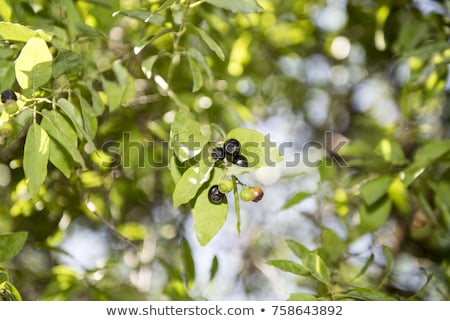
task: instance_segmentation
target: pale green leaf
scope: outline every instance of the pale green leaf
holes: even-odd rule
[[[299,243],[293,240],[287,240],[286,242],[291,251],[299,258],[302,259],[307,256],[310,252],[306,247]]]
[[[288,301],[315,301],[319,299],[315,296],[310,294],[304,293],[291,293],[288,299]]]
[[[271,260],[266,263],[277,268],[285,272],[287,272],[302,276],[306,276],[309,275],[309,271],[304,267],[298,263],[290,260]]]
[[[0,37],[8,41],[14,41],[27,42],[30,38],[35,37],[39,37],[46,41],[50,41],[52,39],[52,35],[43,31],[39,29],[38,30],[34,30],[21,24],[8,22],[4,21],[0,21]]]
[[[121,235],[125,237],[129,240],[134,241],[144,240],[149,237],[150,234],[148,229],[145,225],[137,223],[138,222],[128,222],[122,224],[117,227],[117,230],[120,234]]]
[[[0,283],[0,299],[4,301],[22,301],[21,295],[14,285],[7,281],[3,281],[5,282]]]
[[[92,102],[92,107],[94,111],[94,116],[99,116],[103,114],[105,106],[99,94],[97,89],[94,86],[91,80],[88,80],[86,84],[90,94]]]
[[[177,183],[174,190],[173,195],[173,205],[175,208],[190,201],[197,193],[204,183],[208,181],[212,169],[214,164],[212,163],[208,163],[204,161],[200,161],[200,162],[192,166],[186,170],[183,174],[181,178]]]
[[[241,144],[241,154],[247,158],[249,167],[257,168],[267,166],[275,166],[276,163],[282,160],[278,150],[270,140],[269,134],[265,136],[259,132],[248,128],[236,128],[228,132],[227,139],[233,138],[238,140]]]
[[[365,204],[369,205],[369,206],[373,204],[385,195],[393,179],[391,176],[381,176],[366,183],[360,188],[360,192]]]
[[[64,174],[65,177],[68,178],[71,176],[72,170],[71,166],[72,158],[62,146],[50,136],[49,149],[49,161]]]
[[[171,147],[179,160],[183,162],[199,154],[210,139],[206,136],[201,133],[201,127],[199,123],[193,119],[189,113],[184,111],[179,111],[175,116],[171,129],[170,138]]]
[[[261,12],[262,9],[256,1],[257,0],[206,0],[206,2],[218,7],[229,10],[235,13],[254,13]]]
[[[325,263],[319,255],[315,253],[311,252],[312,253],[307,254],[302,260],[303,265],[311,274],[314,278],[321,282],[325,284],[330,284],[330,277],[328,269]]]
[[[192,74],[193,84],[192,92],[196,92],[202,88],[203,84],[203,78],[201,72],[201,70],[196,60],[188,53],[188,60],[190,68]]]
[[[103,86],[107,99],[107,103],[111,112],[118,108],[120,106],[122,95],[122,89],[120,85],[115,82],[102,78],[102,82]]]
[[[5,262],[10,260],[17,255],[24,245],[28,235],[27,232],[17,232],[13,233],[0,233],[0,262]]]
[[[42,38],[32,37],[27,42],[21,51],[15,63],[16,78],[21,88],[26,89],[30,88],[35,89],[47,83],[50,79],[52,75],[52,62],[53,58],[46,43]]]
[[[203,246],[210,242],[210,241],[220,230],[225,223],[228,212],[228,204],[226,200],[219,204],[211,203],[208,198],[208,191],[211,186],[217,184],[223,175],[223,171],[219,168],[214,168],[209,184],[203,188],[197,197],[193,209],[194,229],[199,243]]]
[[[450,140],[441,140],[439,141],[434,141],[430,142],[418,149],[414,157],[414,161],[411,166],[413,167],[428,166],[450,151]]]
[[[49,156],[49,136],[38,124],[32,123],[29,128],[26,137],[24,149],[23,165],[25,176],[27,180],[28,188],[30,195],[34,198],[38,196],[41,187],[47,175],[47,167]]]
[[[141,67],[141,68],[147,79],[150,79],[152,76],[152,69],[154,64],[159,57],[159,55],[154,55],[147,58],[142,62]]]
[[[222,49],[218,44],[208,33],[201,29],[193,25],[191,25],[210,49],[215,52],[215,53],[222,61],[225,59],[225,55]]]

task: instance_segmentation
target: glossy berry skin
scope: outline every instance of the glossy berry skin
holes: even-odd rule
[[[241,167],[248,167],[248,161],[246,157],[242,155],[237,155],[233,158],[232,163],[234,164]]]
[[[264,194],[264,193],[261,187],[257,186],[252,186],[251,189],[253,195],[252,200],[254,202],[258,202],[263,198]]]
[[[222,203],[223,200],[225,196],[226,195],[221,192],[220,191],[218,185],[214,185],[209,189],[208,194],[208,198],[210,202],[214,204],[218,204]]]
[[[240,199],[243,201],[248,202],[253,200],[253,190],[252,192],[251,188],[245,188],[241,190],[240,195]]]
[[[225,141],[224,146],[225,153],[233,157],[239,154],[241,147],[241,145],[239,141],[235,139],[227,139],[229,140]]]
[[[223,160],[225,157],[225,153],[224,148],[220,147],[214,147],[211,153],[211,157],[215,160]]]
[[[233,182],[231,180],[227,179],[224,179],[219,183],[218,187],[220,192],[225,194],[233,190]]]
[[[6,103],[7,101],[12,100],[17,101],[17,97],[14,91],[13,91],[9,89],[5,89],[1,94],[1,99],[2,103]]]

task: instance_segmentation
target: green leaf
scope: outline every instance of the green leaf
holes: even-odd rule
[[[206,73],[210,82],[212,82],[214,78],[212,71],[207,62],[205,58],[201,52],[195,48],[189,48],[187,54],[188,54],[188,58],[190,57],[194,62],[197,61],[198,65],[201,66]]]
[[[50,41],[52,38],[51,34],[47,33],[40,29],[36,30],[31,29],[23,25],[15,23],[0,21],[0,37],[8,41],[14,41],[27,42],[30,38],[35,37],[39,37],[46,41]]]
[[[360,192],[363,199],[366,205],[370,206],[376,202],[385,195],[393,179],[391,176],[381,176],[366,183],[360,188]]]
[[[201,72],[201,70],[197,62],[188,52],[188,60],[193,80],[193,85],[192,92],[196,92],[202,88],[203,84],[203,78]]]
[[[154,12],[160,12],[167,9],[168,8],[173,5],[176,1],[177,0],[167,0]]]
[[[97,132],[97,127],[98,127],[96,115],[95,111],[91,106],[84,98],[81,94],[80,90],[78,88],[74,90],[74,91],[79,100],[82,114],[83,124],[87,134],[88,135],[90,139],[94,139],[95,136]]]
[[[7,281],[0,283],[0,297],[1,301],[22,301],[21,295],[14,285]]]
[[[214,39],[207,33],[203,30],[193,25],[190,26],[195,30],[210,49],[215,52],[215,53],[223,62],[225,59],[225,55],[222,49]]]
[[[376,152],[377,152],[383,157],[385,161],[390,163],[395,166],[400,166],[406,164],[408,161],[404,154],[403,150],[401,146],[398,142],[394,140],[390,140],[385,138],[381,140],[376,148]]]
[[[328,269],[325,263],[319,255],[315,253],[311,252],[305,256],[302,260],[303,265],[311,274],[315,279],[325,284],[330,284],[330,277]]]
[[[441,140],[437,141],[433,141],[428,143],[420,148],[416,153],[414,157],[414,163],[410,166],[417,167],[423,166],[424,167],[428,166],[450,151],[450,140]]]
[[[111,112],[118,108],[120,106],[122,94],[122,89],[120,85],[115,82],[107,80],[104,78],[102,78],[102,82],[105,93],[107,97],[107,103]]]
[[[105,106],[98,92],[99,91],[95,89],[91,80],[88,80],[86,84],[87,87],[90,93],[92,102],[92,107],[94,111],[94,116],[99,116],[103,114]]]
[[[183,174],[181,178],[177,183],[174,190],[173,195],[173,206],[176,208],[182,204],[189,202],[197,193],[204,183],[205,183],[209,180],[210,174],[213,168],[214,163],[208,163],[204,161],[201,161],[187,169]]]
[[[365,288],[356,287],[347,291],[345,295],[346,298],[365,301],[389,301],[396,300],[396,299],[383,292],[378,290]]]
[[[283,271],[291,273],[302,276],[307,276],[309,275],[309,271],[304,267],[298,263],[290,260],[271,260],[266,263],[277,268]]]
[[[43,118],[41,125],[52,139],[58,144],[53,147],[59,148],[63,147],[73,160],[82,166],[84,169],[86,166],[83,158],[77,147],[78,144],[77,135],[74,129],[68,122],[64,116],[60,114],[57,110],[42,110]],[[61,155],[53,155],[53,159],[51,156],[51,160],[55,160],[54,156],[61,158]],[[58,165],[52,162],[57,167],[64,172]],[[65,159],[64,157],[59,161],[63,161]],[[64,169],[65,167],[63,164],[62,166]]]
[[[179,160],[183,162],[194,157],[200,153],[209,140],[209,138],[202,134],[200,124],[193,119],[189,112],[183,111],[178,111],[171,126],[170,139],[171,147]]]
[[[16,78],[21,88],[26,89],[30,88],[35,89],[47,83],[50,79],[52,75],[52,63],[53,57],[49,50],[45,41],[41,38],[32,37],[27,42],[21,51],[15,63]]]
[[[162,26],[165,21],[165,17],[163,15],[157,14],[155,13],[159,11],[160,10],[156,10],[154,13],[147,11],[149,10],[121,10],[113,13],[113,16],[120,14],[125,16],[143,21],[146,23],[150,23],[154,25],[161,26]]]
[[[319,299],[315,296],[310,294],[304,293],[291,293],[288,299],[288,301],[315,301]]]
[[[53,78],[57,78],[63,74],[69,77],[76,75],[81,71],[84,61],[82,57],[76,53],[68,50],[64,50],[59,52],[55,59],[53,63],[53,67],[52,74]]]
[[[28,188],[30,195],[34,198],[38,196],[41,186],[47,175],[47,167],[49,156],[49,136],[38,124],[32,123],[29,128],[26,137],[24,149],[23,165],[25,176],[27,180]]]
[[[27,238],[28,234],[27,232],[17,232],[13,233],[0,233],[0,262],[5,262],[10,260],[18,254],[18,253],[23,247]]]
[[[113,63],[113,70],[120,85],[121,91],[120,103],[125,103],[133,99],[135,95],[136,91],[135,84],[135,79],[131,75],[126,68],[119,63]]]
[[[366,262],[363,267],[360,271],[353,279],[353,281],[355,280],[365,273],[370,266],[371,266],[374,261],[375,257],[372,253],[369,258]]]
[[[292,208],[290,207],[294,206],[310,196],[311,196],[311,193],[305,192],[297,192],[299,193],[294,194],[284,205],[282,209],[284,210],[285,209]]]
[[[219,263],[217,257],[218,256],[214,256],[214,258],[213,258],[210,270],[210,281],[212,281],[216,275],[219,267]]]
[[[49,161],[57,168],[63,173],[66,178],[70,178],[72,171],[71,165],[72,160],[71,156],[65,151],[63,146],[56,141],[50,135],[49,150]]]
[[[326,227],[323,227],[321,236],[322,240],[322,247],[321,251],[325,254],[324,259],[327,258],[326,262],[330,261],[332,263],[337,262],[345,251],[346,249],[346,243],[340,238],[338,236],[334,231]]]
[[[295,254],[295,256],[299,258],[300,259],[302,259],[307,256],[310,252],[306,247],[299,243],[293,240],[287,240],[286,242],[291,251]]]
[[[147,38],[145,38],[138,42],[139,43],[135,45],[134,49],[134,53],[137,55],[147,46],[157,39],[164,35],[173,31],[171,28],[164,28],[157,33]]]
[[[194,229],[199,243],[203,246],[210,242],[211,239],[219,232],[226,220],[228,209],[228,203],[225,201],[219,204],[214,204],[209,201],[208,196],[209,188],[213,185],[217,184],[223,175],[223,170],[216,168],[213,171],[212,176],[207,186],[205,186],[197,197],[193,209],[192,208],[194,223]]]
[[[182,245],[182,259],[184,271],[184,273],[187,285],[188,288],[192,287],[195,281],[195,263],[193,258],[191,249],[187,240],[183,238]]]
[[[236,128],[228,132],[227,139],[233,138],[238,140],[241,144],[241,154],[245,156],[248,159],[249,167],[256,168],[267,166],[273,166],[282,160],[277,148],[269,141],[269,135],[264,136],[260,132],[246,128]]]
[[[361,226],[364,231],[369,232],[374,231],[380,228],[384,224],[388,217],[390,213],[392,204],[391,200],[386,197],[381,199],[377,202],[369,206],[365,205],[366,204],[361,204],[359,211],[361,219]]]
[[[86,131],[83,126],[83,119],[81,115],[79,110],[75,108],[75,106],[70,102],[64,98],[60,98],[59,100],[58,98],[57,105],[62,109],[72,122],[77,132],[77,135],[81,138],[85,138],[92,146],[96,146],[95,145],[90,137],[90,136]]]
[[[152,76],[152,70],[153,66],[156,61],[160,56],[161,55],[152,55],[144,60],[141,65],[141,68],[147,79],[150,79]]]
[[[235,205],[234,208],[236,219],[236,228],[239,235],[241,231],[241,223],[240,204],[240,199],[237,184],[237,180],[236,176],[232,175],[233,188],[234,204]]]
[[[389,278],[392,272],[394,265],[394,255],[392,251],[388,246],[384,245],[383,246],[383,251],[385,259],[385,269],[384,276],[379,285],[380,289],[383,285]]]
[[[258,3],[254,0],[206,0],[206,2],[218,7],[229,10],[235,13],[254,13],[261,12],[262,10]]]

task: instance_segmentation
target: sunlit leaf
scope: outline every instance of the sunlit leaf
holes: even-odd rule
[[[190,201],[197,193],[198,190],[209,180],[210,174],[213,168],[214,163],[208,163],[202,160],[201,161],[187,169],[183,174],[181,178],[177,183],[174,190],[173,195],[173,205],[175,208]]]
[[[307,256],[310,252],[305,246],[293,240],[287,240],[286,242],[291,251],[299,258],[302,259]]]
[[[284,204],[283,209],[287,209],[292,207],[296,205],[302,201],[312,195],[310,194],[312,193],[304,192],[298,192],[291,197],[290,197],[286,203]]]
[[[20,24],[3,21],[0,21],[0,37],[8,41],[14,41],[27,42],[30,38],[35,37],[39,37],[46,41],[50,41],[52,39],[52,35],[43,31],[39,29],[38,30],[34,30],[30,28]]]
[[[1,301],[22,301],[21,295],[14,285],[7,281],[3,281],[5,282],[0,283],[0,297]]]
[[[212,51],[214,51],[217,56],[223,61],[225,59],[225,55],[222,49],[218,44],[208,33],[201,29],[197,27],[192,25],[191,27],[197,32],[202,39]]]
[[[381,199],[377,202],[369,206],[364,204],[361,204],[359,211],[361,219],[361,226],[363,230],[369,232],[374,231],[380,228],[386,221],[390,213],[392,204],[391,200],[386,197]]]
[[[319,255],[315,253],[311,252],[312,253],[307,254],[302,260],[303,265],[311,274],[314,278],[323,283],[328,284],[330,283],[330,275],[327,267],[325,263]]]
[[[193,86],[192,90],[193,92],[197,92],[203,85],[203,78],[201,72],[201,70],[197,62],[192,56],[188,54],[188,60],[192,75],[193,82]]]
[[[53,58],[46,43],[42,38],[32,37],[27,42],[21,51],[15,63],[16,78],[20,86],[24,89],[30,88],[35,89],[47,83],[50,79],[52,75],[52,62]]]
[[[31,196],[34,198],[38,196],[41,187],[47,175],[47,167],[49,156],[49,135],[37,124],[32,123],[28,130],[25,142],[24,150],[23,165],[25,176],[27,180],[28,189]]]
[[[235,13],[254,13],[259,12],[262,10],[261,8],[256,1],[257,0],[206,0],[206,2],[207,2],[218,7],[229,10]]]
[[[209,188],[213,185],[218,184],[219,179],[223,176],[223,171],[216,167],[213,171],[212,176],[208,185],[200,191],[200,193],[196,198],[194,206],[192,210],[193,214],[195,232],[200,245],[206,245],[220,230],[225,222],[228,212],[228,204],[226,198],[221,204],[214,204],[209,201],[208,196]]]
[[[315,301],[319,299],[315,296],[310,294],[304,293],[291,293],[288,299],[288,301]]]
[[[18,253],[23,247],[28,236],[28,232],[17,232],[13,233],[0,233],[0,262],[5,262],[10,260],[18,254]]]
[[[302,276],[306,276],[309,275],[309,270],[304,267],[298,263],[293,261],[287,260],[271,260],[266,263],[277,268],[283,271],[291,273]]]

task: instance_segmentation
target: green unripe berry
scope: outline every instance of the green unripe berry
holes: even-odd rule
[[[229,179],[224,179],[219,183],[218,187],[220,192],[223,193],[227,193],[233,190],[233,184],[231,180]]]
[[[8,122],[4,122],[4,123],[0,125],[0,137],[8,137],[12,134],[13,130],[13,129],[12,125]]]
[[[248,202],[253,200],[253,191],[249,188],[243,188],[240,193],[240,197],[242,201]]]
[[[9,114],[13,114],[17,112],[18,110],[18,105],[16,101],[12,100],[8,100],[4,105],[4,107],[5,111]]]

